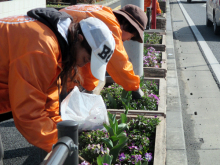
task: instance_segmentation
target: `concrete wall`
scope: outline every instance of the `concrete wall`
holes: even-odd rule
[[[0,2],[0,18],[9,17],[7,16],[22,15],[26,15],[27,11],[28,11],[35,8],[42,7],[46,7],[46,0],[9,0],[11,1],[6,1]]]

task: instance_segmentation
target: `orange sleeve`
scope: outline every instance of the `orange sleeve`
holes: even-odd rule
[[[123,45],[122,39],[118,37],[115,35],[114,35],[116,46],[113,54],[108,64],[107,65],[107,71],[112,78],[116,83],[120,85],[127,91],[134,91],[138,89],[139,87],[140,80],[139,76],[134,73],[132,64],[129,60],[129,58],[125,49]]]
[[[161,11],[160,6],[158,1],[156,1],[156,12],[157,14],[161,14]]]
[[[59,114],[58,90],[56,83],[56,78],[58,74],[57,69],[57,62],[55,59],[48,55],[38,51],[34,52],[30,52],[16,59],[10,63],[9,74],[9,92],[10,100],[14,121],[17,128],[20,132],[27,140],[30,143],[48,152],[52,150],[52,145],[56,143],[58,139],[57,135],[57,131],[56,124],[62,120]],[[43,69],[46,67],[48,69]]]
[[[151,4],[151,0],[144,0],[144,10],[146,13],[146,9],[148,6],[149,8]]]

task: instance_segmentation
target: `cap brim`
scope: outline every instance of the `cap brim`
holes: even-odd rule
[[[122,15],[123,16],[135,27],[138,32],[139,36],[134,38],[134,40],[139,41],[137,42],[143,43],[143,37],[144,33],[142,29],[141,31],[141,29],[137,23],[125,13],[119,10],[115,10],[114,12],[113,10],[113,13]]]
[[[101,62],[100,58],[97,58],[95,54],[92,52],[91,57],[91,64],[90,62],[91,67],[91,71],[94,77],[102,81],[106,80],[105,79],[106,70],[107,64],[105,64],[102,62]]]

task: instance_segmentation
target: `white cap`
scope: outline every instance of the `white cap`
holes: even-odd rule
[[[79,22],[83,33],[88,43],[91,47],[92,51],[91,58],[91,70],[94,77],[102,81],[106,80],[105,79],[106,69],[107,64],[111,57],[114,51],[115,47],[115,41],[112,35],[112,33],[109,29],[105,23],[98,19],[93,17],[89,17],[89,18],[84,19]]]

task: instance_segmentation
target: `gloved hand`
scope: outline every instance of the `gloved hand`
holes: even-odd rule
[[[132,91],[132,99],[139,99],[144,96],[144,93],[140,88],[136,91]]]

